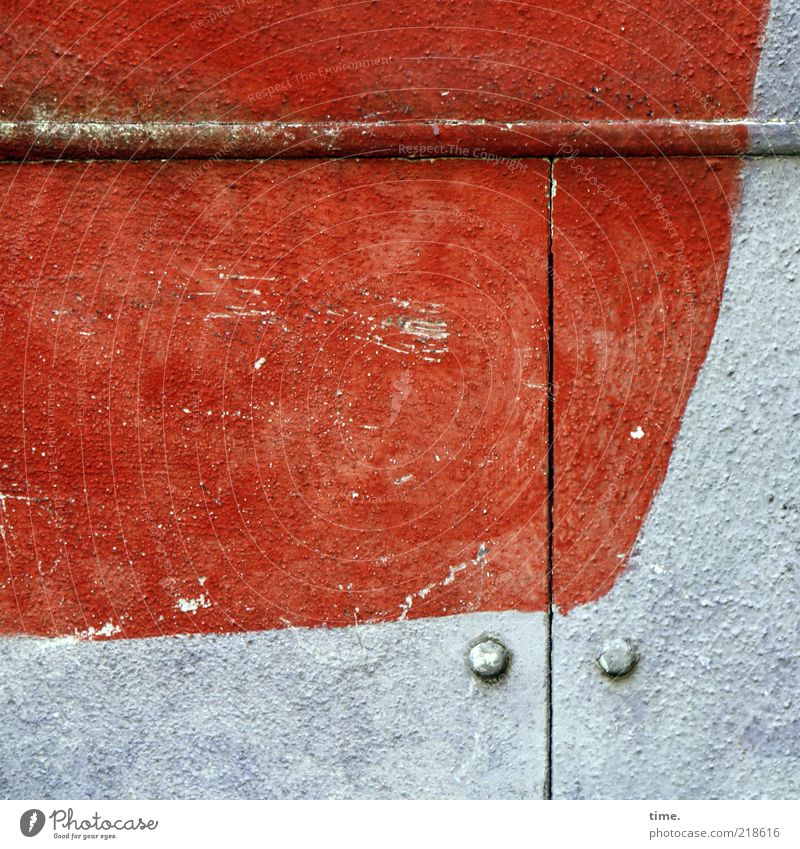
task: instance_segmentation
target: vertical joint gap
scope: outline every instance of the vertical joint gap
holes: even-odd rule
[[[547,620],[547,682],[546,687],[547,709],[547,744],[544,789],[544,798],[553,799],[552,772],[553,760],[553,654],[554,548],[553,543],[554,481],[555,475],[554,458],[554,297],[553,212],[555,187],[554,176],[555,158],[549,158],[548,200],[548,249],[547,263],[548,307],[547,448],[548,452],[547,463],[547,587],[548,597]]]

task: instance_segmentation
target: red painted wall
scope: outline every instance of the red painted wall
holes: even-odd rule
[[[323,624],[547,606],[547,366],[548,164],[538,160],[479,159],[498,138],[478,122],[636,120],[640,135],[652,119],[709,120],[747,117],[766,4],[655,0],[643,4],[373,3],[119,4],[93,0],[80,6],[3,3],[8,21],[0,40],[0,118],[6,121],[292,121],[301,123],[365,121],[402,144],[404,123],[458,145],[460,119],[472,121],[466,158],[446,162],[324,161],[8,164],[1,168],[5,250],[0,258],[0,431],[7,451],[0,470],[0,512],[5,573],[0,579],[0,632],[118,636]],[[683,410],[712,335],[727,263],[738,160],[570,160],[557,161],[553,215],[555,399],[554,599],[563,610],[608,591],[624,563],[664,473]],[[743,129],[719,125],[732,150],[743,149]]]
[[[758,58],[757,46],[767,5],[766,0],[723,1],[647,0],[638,3],[553,0],[535,3],[464,0],[457,2],[314,2],[310,0],[151,2],[88,0],[80,4],[59,0],[44,5],[2,0],[5,22],[0,44],[0,115],[4,120],[61,119],[136,121],[159,120],[381,120],[480,119],[495,120],[720,119],[746,116]]]
[[[0,630],[50,635],[80,633],[129,636],[322,624],[329,625],[480,610],[540,609],[546,604],[547,318],[548,164],[540,161],[496,166],[455,160],[430,162],[116,163],[4,166],[0,172],[10,250],[0,257],[2,332],[0,348],[0,427],[5,451],[0,481],[4,557],[0,582]]]

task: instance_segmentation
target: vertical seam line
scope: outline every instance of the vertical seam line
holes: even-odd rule
[[[547,275],[548,297],[548,364],[547,387],[547,587],[548,598],[547,619],[547,678],[546,687],[547,709],[546,716],[547,734],[544,797],[549,800],[553,798],[552,770],[553,766],[553,598],[554,594],[553,541],[554,482],[555,474],[554,427],[554,268],[553,241],[554,171],[555,158],[549,158],[548,200],[548,242]]]

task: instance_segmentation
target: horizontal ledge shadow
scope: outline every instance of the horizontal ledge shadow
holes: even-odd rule
[[[0,158],[11,161],[74,159],[248,159],[346,156],[427,158],[458,157],[489,159],[500,157],[550,156],[757,155],[790,155],[800,153],[800,121],[694,121],[650,120],[581,122],[539,121],[501,123],[480,121],[338,122],[194,123],[0,122]]]

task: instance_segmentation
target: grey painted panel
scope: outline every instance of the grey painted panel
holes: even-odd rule
[[[742,203],[736,223],[724,300],[711,349],[689,402],[664,485],[653,503],[628,570],[606,598],[554,619],[553,795],[562,798],[796,798],[800,793],[800,475],[800,332],[800,301],[797,278],[800,255],[800,160],[775,159],[746,162]],[[596,647],[608,636],[630,637],[639,647],[640,663],[630,678],[611,681],[592,663]]]
[[[800,4],[795,0],[771,0],[770,8],[754,90],[752,115],[759,120],[781,119],[788,120],[800,118],[800,63],[797,52],[797,45],[800,38]]]
[[[0,723],[0,795],[7,798],[501,797],[541,797],[545,774],[547,628],[544,614],[503,613],[470,615],[338,629],[298,629],[259,633],[89,642],[12,638],[0,639]],[[485,632],[500,638],[514,654],[507,675],[497,683],[479,683],[465,666],[469,642]]]

